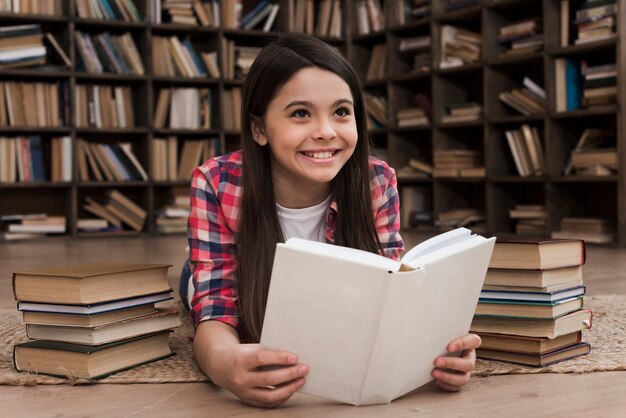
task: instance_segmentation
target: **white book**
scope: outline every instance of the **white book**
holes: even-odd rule
[[[274,4],[264,25],[262,30],[265,32],[269,32],[271,29],[277,16],[280,6],[279,4]]]
[[[62,178],[64,182],[68,182],[72,181],[72,173],[73,169],[72,160],[72,140],[70,136],[63,136],[62,139],[62,152],[63,160],[62,167],[63,176]]]
[[[496,239],[471,234],[469,229],[459,228],[423,242],[406,253],[400,262],[373,253],[317,242],[293,239],[277,246],[260,344],[262,348],[285,350],[296,354],[300,362],[309,365],[309,371],[302,392],[356,405],[387,403],[429,382],[436,357],[443,355],[459,355],[446,352],[447,345],[456,338],[468,333]]]

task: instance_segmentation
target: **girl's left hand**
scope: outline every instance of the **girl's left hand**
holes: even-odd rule
[[[468,383],[471,373],[474,369],[475,365],[476,357],[475,349],[481,345],[481,340],[479,336],[474,334],[469,334],[452,341],[447,347],[448,352],[461,352],[461,357],[438,357],[435,361],[436,368],[431,373],[435,380],[437,385],[448,391],[459,391],[464,385]]]

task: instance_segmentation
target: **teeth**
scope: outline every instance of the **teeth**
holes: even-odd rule
[[[308,157],[316,159],[327,159],[332,157],[333,153],[332,151],[327,151],[323,152],[304,152],[303,154],[307,156]]]

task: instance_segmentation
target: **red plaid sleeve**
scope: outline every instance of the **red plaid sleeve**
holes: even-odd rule
[[[384,162],[372,157],[370,159],[370,189],[373,206],[376,228],[383,250],[383,255],[394,260],[399,260],[399,253],[404,250],[404,244],[400,234],[400,213],[399,196],[397,186],[397,180],[395,175],[395,171]]]
[[[188,228],[188,238],[190,250],[190,263],[195,290],[191,305],[191,316],[196,327],[201,321],[212,319],[218,320],[237,328],[239,315],[236,302],[237,294],[235,276],[235,262],[236,254],[235,237],[240,195],[241,162],[240,153],[232,153],[209,161],[195,170],[193,174],[191,188],[191,209]]]

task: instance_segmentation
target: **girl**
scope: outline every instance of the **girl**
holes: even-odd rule
[[[384,162],[370,157],[363,95],[355,72],[341,55],[321,40],[302,34],[285,34],[262,50],[252,65],[243,87],[242,124],[242,150],[210,160],[195,170],[192,181],[191,210],[188,233],[193,292],[190,302],[190,312],[196,326],[194,353],[200,368],[216,384],[230,391],[247,404],[268,407],[280,405],[304,384],[308,366],[298,363],[296,353],[260,349],[257,343],[260,337],[276,243],[295,237],[327,242],[378,253],[396,259],[403,246],[399,231],[399,204],[395,173]],[[463,352],[462,357],[441,357],[436,360],[433,376],[443,389],[457,390],[467,382],[475,361],[474,349],[481,343],[476,335],[467,335],[450,343],[448,350]],[[180,294],[187,300],[188,275],[183,275]]]

